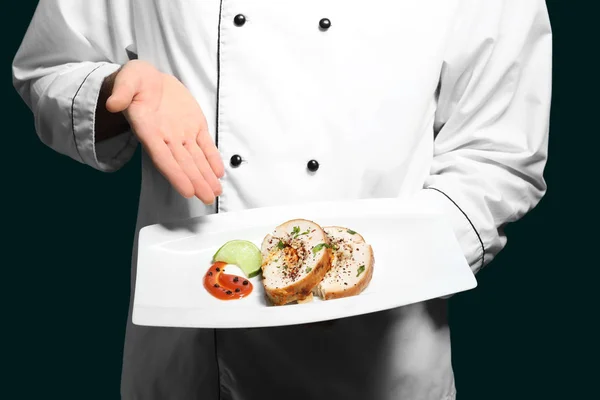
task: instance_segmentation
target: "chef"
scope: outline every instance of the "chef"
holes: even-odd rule
[[[183,218],[268,206],[327,200],[391,197],[412,200],[445,213],[474,274],[490,262],[506,244],[504,227],[534,208],[546,190],[543,172],[547,156],[548,124],[551,93],[551,27],[543,0],[370,0],[243,1],[239,0],[41,0],[13,63],[14,85],[32,111],[39,139],[58,152],[104,172],[119,170],[142,145],[142,182],[137,227]],[[391,310],[321,323],[276,328],[223,330],[144,327],[127,323],[121,392],[125,400],[239,400],[272,399],[448,400],[456,398],[445,298]],[[131,289],[134,296],[136,257],[134,245]]]

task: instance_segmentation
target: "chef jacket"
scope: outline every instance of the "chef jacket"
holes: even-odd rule
[[[449,220],[473,273],[489,263],[507,242],[503,228],[533,208],[546,191],[543,172],[547,156],[548,122],[551,93],[551,27],[543,0],[283,0],[41,0],[13,63],[14,86],[32,110],[39,139],[56,151],[102,171],[116,171],[130,159],[138,144],[130,131],[100,143],[94,140],[95,109],[102,80],[132,58],[144,60],[180,79],[195,97],[205,113],[210,132],[226,164],[222,195],[214,205],[206,206],[197,199],[185,199],[174,190],[142,151],[142,180],[137,229],[150,224],[220,212],[313,201],[388,197],[413,200],[442,212]],[[121,391],[123,400],[181,399],[228,400],[272,399],[455,399],[446,300],[438,299],[382,312],[314,324],[272,328],[223,330],[144,327],[127,323]],[[135,289],[136,251],[134,245],[131,294]]]

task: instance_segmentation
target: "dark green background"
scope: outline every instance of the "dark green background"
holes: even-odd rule
[[[118,399],[123,339],[129,298],[129,278],[130,258],[140,183],[140,153],[122,170],[113,174],[104,174],[59,155],[43,145],[35,134],[32,116],[12,87],[10,65],[37,3],[33,0],[26,0],[5,9],[2,53],[3,133],[2,143],[4,232],[2,241],[3,351],[2,355],[5,383],[0,386],[0,397],[8,399]],[[582,382],[569,380],[579,365],[567,364],[566,336],[569,326],[557,308],[556,289],[569,262],[561,232],[564,201],[564,165],[576,157],[566,153],[564,139],[576,129],[574,100],[586,95],[585,91],[575,92],[569,76],[576,74],[577,65],[571,57],[572,42],[567,35],[576,24],[565,1],[548,1],[554,33],[554,88],[549,162],[546,171],[549,192],[538,207],[522,220],[507,229],[509,243],[497,259],[478,275],[479,288],[452,298],[450,307],[453,342],[453,357],[460,400],[505,399],[584,399]],[[568,296],[574,287],[559,289]]]

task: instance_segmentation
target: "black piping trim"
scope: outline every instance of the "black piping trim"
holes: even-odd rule
[[[220,93],[220,84],[221,52],[220,54],[221,46],[221,24],[222,20],[223,0],[220,0],[219,19],[218,25],[217,58],[217,71],[216,104],[216,115],[215,138],[215,145],[218,150],[219,144],[219,115]],[[219,213],[219,198],[217,195],[215,202],[216,213]]]
[[[456,206],[461,212],[467,220],[471,226],[477,237],[480,243],[482,249],[481,262],[481,268],[483,268],[484,264],[485,249],[483,241],[473,223],[467,215],[461,208],[452,198],[442,191],[436,188],[432,187],[428,187],[424,189],[427,189],[434,190],[442,194]]]
[[[72,134],[75,145],[76,150],[81,162],[85,162],[79,150],[78,144],[75,132],[74,121],[74,113],[75,101],[78,94],[82,88],[89,76],[94,72],[101,67],[103,66],[101,65],[99,66],[98,66],[88,73],[73,96],[71,107],[71,114],[72,130]]]
[[[220,88],[220,71],[221,27],[223,4],[223,0],[220,0],[217,46],[217,65],[216,110],[215,142],[215,145],[218,150],[219,142],[219,110]],[[219,400],[221,399],[221,381],[220,374],[221,370],[218,355],[217,333],[217,329],[213,329],[214,339],[214,346],[215,360],[217,368],[218,397]],[[216,213],[219,213],[219,197],[217,196],[215,200]]]

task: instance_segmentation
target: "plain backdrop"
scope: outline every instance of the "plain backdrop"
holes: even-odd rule
[[[12,87],[10,65],[37,4],[35,0],[24,0],[3,6],[2,83],[2,128],[1,154],[3,186],[1,190],[3,221],[1,270],[2,316],[1,323],[3,378],[0,387],[0,398],[11,399],[118,400],[123,340],[129,299],[130,257],[140,184],[140,153],[122,170],[111,174],[101,173],[52,151],[40,142],[35,133],[32,115]],[[548,1],[554,33],[554,78],[549,160],[546,171],[549,191],[537,208],[520,221],[507,228],[508,244],[495,261],[478,274],[479,288],[452,298],[449,307],[453,342],[453,360],[460,400],[527,399],[584,399],[584,378],[577,371],[582,365],[570,361],[576,339],[565,337],[575,329],[574,314],[561,308],[561,298],[569,297],[579,290],[565,283],[575,267],[566,246],[569,234],[564,227],[564,164],[576,162],[578,156],[565,150],[569,139],[583,130],[582,118],[576,118],[583,97],[596,98],[586,90],[573,84],[572,77],[578,75],[573,41],[567,35],[579,25],[566,1]],[[579,380],[571,380],[571,373],[576,374]]]

